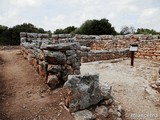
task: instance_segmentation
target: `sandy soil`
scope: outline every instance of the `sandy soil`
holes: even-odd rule
[[[17,50],[7,50],[3,51],[0,51],[0,120],[73,120],[73,117],[64,109],[60,103],[63,101],[62,92],[61,88],[54,91],[50,91],[48,87],[45,83],[45,82],[39,79],[38,75],[34,69],[21,55],[17,55]]]
[[[149,84],[154,81],[159,79],[158,76],[158,69],[160,66],[160,62],[155,62],[146,60],[138,59],[135,60],[135,66],[133,67],[130,66],[130,59],[125,59],[127,60],[121,60],[114,63],[110,63],[115,61],[104,61],[87,63],[83,63],[81,69],[83,75],[87,72],[94,72],[99,73],[100,77],[100,82],[103,84],[109,83],[113,88],[112,89],[112,94],[115,99],[116,103],[121,105],[124,110],[125,108],[126,114],[126,118],[129,119],[134,119],[139,120],[143,119],[148,120],[159,120],[160,118],[160,93],[150,87]],[[134,115],[138,117],[134,117],[134,116]],[[148,115],[147,117],[145,116]]]

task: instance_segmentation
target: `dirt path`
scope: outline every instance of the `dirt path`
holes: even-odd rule
[[[61,89],[58,89],[54,91],[50,91],[46,84],[38,77],[38,75],[34,69],[21,55],[16,55],[17,51],[15,50],[7,50],[5,51],[0,51],[0,120],[73,120],[73,118],[60,104],[63,100]]]
[[[126,112],[126,116],[127,120],[134,120],[132,119],[139,120],[160,120],[160,93],[153,89],[149,86],[149,83],[154,81],[158,79],[158,68],[160,67],[160,63],[146,60],[138,59],[135,60],[135,66],[133,67],[130,66],[130,61],[128,58],[127,60],[123,60],[119,62],[113,63],[111,63],[107,61],[96,62],[86,63],[82,64],[81,68],[82,74],[83,74],[89,71],[99,73],[100,77],[100,82],[104,84],[109,83],[112,87],[112,94],[115,99],[116,103],[120,104],[125,110]]]

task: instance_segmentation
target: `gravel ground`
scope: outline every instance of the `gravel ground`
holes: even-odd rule
[[[157,60],[157,62],[149,61],[150,60],[135,59],[135,66],[133,67],[130,66],[130,59],[126,58],[126,59],[113,60],[107,61],[100,61],[87,63],[83,63],[81,67],[81,73],[84,74],[88,72],[97,73],[99,73],[100,77],[100,81],[102,84],[109,83],[112,87],[112,94],[117,104],[121,104],[123,108],[126,112],[126,115],[127,119],[141,119],[145,118],[147,120],[158,120],[160,117],[160,93],[149,86],[150,83],[154,81],[158,80],[158,69],[160,68],[160,64]]]

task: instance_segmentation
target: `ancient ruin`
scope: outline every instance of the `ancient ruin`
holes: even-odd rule
[[[115,36],[109,35],[102,35],[98,36],[92,35],[75,35],[73,38],[70,34],[66,34],[52,35],[51,37],[47,34],[30,33],[20,32],[21,42],[21,51],[23,55],[35,68],[41,77],[48,84],[51,89],[55,89],[58,87],[63,86],[63,93],[65,100],[65,105],[70,112],[74,112],[76,120],[91,119],[95,119],[99,115],[105,117],[105,118],[109,116],[108,110],[109,106],[113,101],[111,93],[111,88],[108,84],[102,85],[99,81],[99,74],[94,74],[86,73],[85,75],[81,75],[80,69],[81,63],[88,62],[121,58],[130,57],[129,45],[134,44],[138,44],[138,52],[136,52],[136,58],[142,58],[156,60],[160,60],[160,36],[156,35],[119,35]],[[115,112],[111,112],[111,116],[120,120],[124,117],[124,114],[122,108],[117,106],[117,109],[114,108]],[[88,110],[83,110],[95,105],[99,105],[100,105],[90,111]],[[157,81],[152,87],[160,84]],[[97,116],[92,113],[96,112]]]

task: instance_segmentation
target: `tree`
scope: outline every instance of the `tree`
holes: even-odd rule
[[[134,34],[135,32],[135,28],[132,26],[123,26],[121,29],[120,34],[124,35],[127,34]]]
[[[155,35],[160,34],[160,32],[158,32],[152,29],[151,30],[146,28],[138,28],[136,34],[150,34]]]
[[[63,29],[56,29],[54,32],[54,34],[70,34],[76,30],[77,28],[73,26],[68,26],[70,27],[67,27]]]
[[[64,30],[62,29],[56,29],[54,32],[54,34],[64,34]]]
[[[117,33],[114,28],[114,26],[113,28],[110,22],[109,24],[109,20],[108,20],[104,18],[104,19],[99,20],[93,19],[95,20],[88,20],[83,23],[79,28],[75,30],[75,33],[78,34],[94,35],[101,35],[106,34],[113,35],[117,34]]]
[[[77,28],[74,26],[68,26],[70,27],[66,27],[64,30],[65,35],[66,34],[70,34],[70,33],[75,31]]]
[[[19,45],[20,43],[20,37],[19,33],[22,32],[28,32],[43,33],[49,33],[49,31],[46,31],[42,28],[38,28],[33,25],[34,24],[28,23],[22,23],[24,24],[13,26],[15,27],[9,28],[5,26],[1,25],[0,26],[0,45]]]
[[[0,25],[0,34],[3,32],[9,28],[6,26]]]

